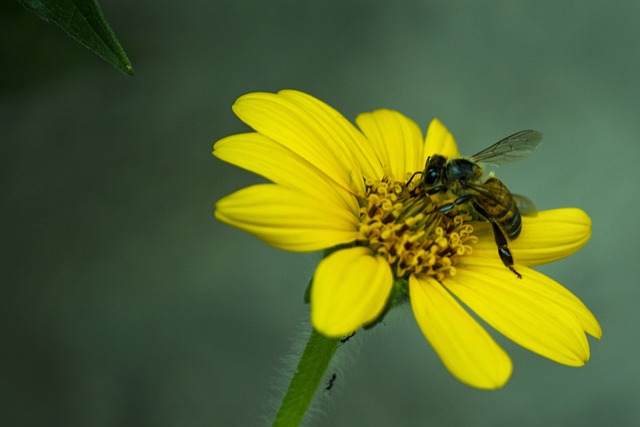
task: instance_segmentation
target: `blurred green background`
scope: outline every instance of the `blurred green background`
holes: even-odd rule
[[[295,88],[314,94],[352,119],[360,112],[383,107],[397,109],[425,128],[434,115],[454,133],[462,152],[469,155],[518,130],[535,127],[546,139],[530,160],[497,171],[512,190],[533,198],[540,209],[581,206],[594,219],[592,241],[575,256],[540,269],[576,293],[598,317],[605,333],[601,342],[592,340],[592,360],[580,370],[557,365],[499,338],[514,360],[514,375],[503,391],[489,392],[467,388],[448,374],[422,336],[408,310],[399,310],[371,332],[358,334],[341,349],[334,389],[319,393],[319,409],[308,425],[367,426],[409,425],[564,426],[637,425],[640,419],[640,323],[637,248],[640,232],[632,217],[638,210],[640,110],[640,2],[529,1],[519,2],[379,1],[120,1],[102,2],[103,11],[133,63],[136,77],[126,77],[50,25],[21,9],[17,2],[3,2],[0,23],[3,35],[0,78],[0,264],[0,416],[3,425],[122,426],[266,425],[273,415],[309,317],[301,296],[319,257],[278,251],[213,219],[213,204],[221,197],[261,179],[214,159],[210,153],[214,140],[248,129],[229,110],[236,97],[248,92]]]

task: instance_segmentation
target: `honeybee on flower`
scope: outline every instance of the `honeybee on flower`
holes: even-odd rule
[[[217,201],[215,215],[218,220],[253,234],[274,247],[299,252],[325,250],[327,254],[315,271],[310,291],[311,323],[320,334],[339,339],[378,321],[385,312],[401,301],[409,300],[418,325],[448,370],[461,381],[474,387],[492,389],[503,387],[512,373],[512,360],[467,310],[471,310],[497,331],[531,351],[564,365],[581,366],[590,358],[586,333],[598,339],[603,334],[595,317],[578,298],[560,284],[530,268],[569,256],[585,244],[591,235],[591,220],[581,209],[569,208],[539,211],[536,216],[519,216],[521,233],[507,245],[512,264],[498,254],[503,242],[496,237],[496,231],[512,230],[504,216],[486,212],[486,206],[477,198],[488,197],[487,182],[478,184],[476,174],[463,185],[447,177],[452,160],[460,158],[454,138],[437,118],[430,122],[425,139],[416,123],[397,112],[384,109],[358,115],[355,127],[338,112],[312,96],[297,91],[285,90],[275,93],[250,93],[239,98],[233,106],[234,113],[255,131],[226,137],[215,143],[213,154],[222,160],[256,173],[272,181],[242,189]],[[527,134],[532,141],[540,142],[538,132]],[[419,182],[411,178],[421,174]]]

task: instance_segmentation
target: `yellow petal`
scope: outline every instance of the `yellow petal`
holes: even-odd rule
[[[409,280],[410,300],[414,315],[421,330],[449,371],[462,382],[477,388],[494,389],[502,387],[510,377],[512,370],[512,363],[508,355],[478,323],[438,282],[431,278],[417,279],[412,275]]]
[[[428,157],[438,153],[448,159],[460,157],[454,138],[444,125],[437,119],[433,119],[429,125],[424,146],[424,150],[421,164],[424,166]]]
[[[224,138],[215,143],[213,154],[222,160],[258,174],[274,182],[314,197],[325,203],[351,211],[354,215],[358,215],[359,206],[355,197],[350,193],[334,183],[325,173],[296,154],[265,136],[257,133],[245,133]]]
[[[562,364],[573,366],[582,366],[589,358],[589,347],[583,327],[573,311],[574,305],[569,308],[560,301],[552,301],[543,293],[533,289],[537,286],[545,286],[545,281],[541,281],[539,275],[533,273],[529,268],[522,266],[516,267],[522,275],[522,279],[517,279],[512,272],[499,263],[489,261],[484,265],[480,262],[477,264],[460,266],[455,277],[443,280],[443,284],[466,305],[491,326],[516,343],[538,354]]]
[[[318,124],[336,140],[346,147],[356,162],[364,177],[375,179],[381,179],[383,171],[381,162],[369,143],[361,132],[355,127],[340,113],[325,103],[310,95],[303,92],[292,90],[280,90],[278,95],[294,103],[317,120]]]
[[[588,241],[591,235],[591,220],[584,211],[576,208],[564,208],[538,212],[536,217],[524,216],[521,235],[509,243],[516,263],[530,266],[535,266],[559,260],[576,252]],[[497,249],[491,228],[488,223],[474,224],[474,235],[478,236],[479,241],[473,248],[473,257],[498,259]]]
[[[602,330],[596,318],[580,299],[563,286],[547,276],[534,270],[518,266],[515,267],[524,277],[526,272],[527,280],[516,280],[515,283],[519,288],[526,288],[526,291],[534,294],[538,297],[547,299],[551,303],[557,304],[573,313],[580,323],[583,330],[595,338],[600,339],[602,335]],[[500,261],[489,261],[473,257],[466,257],[460,261],[459,266],[463,268],[470,268],[476,271],[481,271],[487,275],[493,275],[497,274],[507,281],[512,281],[513,273],[506,269]]]
[[[354,247],[348,249],[338,250],[322,260],[316,269],[311,290],[311,320],[315,329],[324,335],[331,337],[342,337],[377,319],[385,307],[393,285],[393,279],[390,267],[382,257],[373,257],[369,249],[361,247]]]
[[[346,139],[358,134],[364,141],[364,137],[337,112],[324,104],[309,107],[280,95],[265,93],[250,93],[239,98],[232,108],[239,118],[260,133],[277,142],[325,172],[334,182],[355,194],[365,194],[362,169],[350,151]],[[352,127],[350,132],[344,129],[347,125]]]
[[[360,114],[356,119],[357,124],[372,145],[382,162],[386,175],[390,175],[399,180],[405,179],[406,175],[423,169],[422,154],[423,137],[419,127],[412,120],[395,111],[382,109],[367,113]]]
[[[215,215],[218,220],[248,232],[277,248],[299,252],[312,251],[329,248],[339,244],[349,243],[356,239],[358,223],[357,218],[349,212],[294,190],[273,184],[262,184],[245,188],[219,200],[216,205]]]

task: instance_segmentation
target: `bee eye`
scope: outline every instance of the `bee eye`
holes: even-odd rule
[[[436,183],[438,179],[440,174],[437,170],[432,168],[432,169],[427,170],[424,177],[424,183],[428,185],[433,185]]]

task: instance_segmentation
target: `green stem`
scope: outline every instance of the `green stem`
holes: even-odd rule
[[[273,426],[281,427],[298,426],[301,422],[308,407],[339,344],[339,339],[326,338],[313,329],[280,408],[276,416]]]

